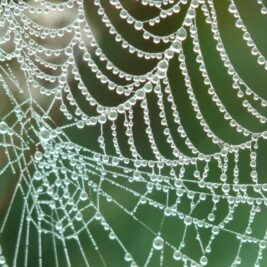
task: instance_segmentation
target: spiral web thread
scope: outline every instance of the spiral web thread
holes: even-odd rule
[[[132,1],[137,6],[154,10],[156,15],[142,21],[124,5],[128,1],[114,0],[73,0],[52,2],[44,0],[26,1],[2,0],[0,4],[0,62],[1,106],[7,105],[10,110],[1,109],[0,135],[1,166],[0,171],[1,179],[11,176],[16,177],[13,191],[5,212],[1,214],[1,266],[46,266],[47,245],[52,249],[50,266],[76,266],[69,243],[74,243],[83,266],[112,266],[94,231],[97,226],[110,244],[110,249],[116,248],[124,266],[213,266],[210,260],[215,246],[220,246],[221,236],[231,236],[233,242],[226,243],[233,252],[229,263],[223,266],[243,266],[249,255],[241,252],[248,246],[253,248],[255,253],[251,256],[253,266],[262,266],[266,252],[267,232],[254,233],[254,222],[266,212],[267,183],[258,175],[257,166],[258,150],[267,138],[266,123],[266,95],[253,89],[238,72],[227,51],[221,34],[216,0],[194,0]],[[201,16],[211,32],[216,50],[231,83],[231,90],[241,102],[240,109],[249,116],[250,122],[245,123],[231,113],[222,96],[214,84],[203,53],[198,21]],[[87,13],[89,3],[112,39],[130,55],[141,60],[153,62],[153,67],[141,74],[131,74],[116,65],[102,49],[96,32]],[[172,85],[168,72],[173,61],[184,85],[187,99],[191,106],[190,114],[214,149],[210,152],[203,152],[194,142],[184,123],[174,92],[179,89]],[[198,99],[197,88],[190,74],[190,64],[196,64],[201,77],[198,81],[208,93],[208,97],[220,114],[222,119],[238,137],[234,142],[215,131],[203,112]],[[259,68],[266,73],[267,61],[242,19],[236,0],[225,0],[230,15]],[[91,91],[80,68],[81,63],[86,65],[88,69],[109,93],[123,98],[119,104],[104,105]],[[158,51],[146,50],[130,43],[116,28],[111,13],[107,11],[107,4],[129,28],[139,33],[143,42],[151,42]],[[132,246],[116,223],[126,217],[135,226],[127,231],[134,232],[141,228],[148,243],[141,256]],[[72,140],[68,133],[69,128],[87,132],[97,129],[97,149],[90,149]],[[171,34],[161,35],[149,30],[173,16],[182,19],[181,25]],[[5,245],[7,227],[15,221],[16,238],[11,251]],[[149,155],[143,155],[139,145],[146,141],[135,136],[141,127],[150,149]],[[241,228],[232,227],[232,222],[238,219],[240,207],[248,212]],[[264,17],[267,13],[264,1],[257,0],[258,15]],[[189,40],[192,44],[191,51],[194,62],[188,61],[185,45]],[[64,26],[53,25],[49,20],[52,16],[64,19]],[[249,169],[245,175],[240,168],[240,161],[243,156]],[[115,223],[109,220],[109,210],[116,213]],[[151,108],[150,98],[154,99],[158,112]],[[165,142],[169,155],[163,151],[160,142]],[[250,121],[258,125],[257,130],[252,129]],[[82,108],[77,94],[86,103]],[[153,116],[157,116],[158,128],[153,121]],[[141,114],[136,122],[136,108]],[[142,216],[148,212],[152,220]],[[169,225],[180,225],[178,230]],[[157,136],[158,132],[162,133],[161,141]],[[98,263],[92,263],[92,258],[98,259]],[[266,226],[266,217],[261,222]],[[84,106],[91,108],[85,111]],[[133,242],[144,242],[139,239]]]

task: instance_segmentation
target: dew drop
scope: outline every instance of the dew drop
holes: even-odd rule
[[[36,151],[38,152],[35,152],[34,157],[37,161],[40,161],[42,158],[42,153],[40,151]]]
[[[170,207],[166,207],[164,211],[164,215],[168,217],[170,216],[172,211]]]
[[[166,72],[166,71],[168,68],[168,61],[167,60],[163,60],[159,62],[158,66],[158,70],[163,71],[161,72]]]
[[[38,181],[42,179],[42,177],[43,177],[41,172],[37,171],[36,173],[35,171],[34,178],[34,179]]]
[[[183,27],[182,27],[178,29],[177,33],[177,37],[179,41],[184,41],[187,37],[187,32],[185,28]]]
[[[81,212],[77,212],[77,213],[75,217],[75,218],[77,221],[81,221],[82,220],[82,216]]]
[[[201,266],[202,265],[207,265],[208,261],[208,258],[206,256],[202,256],[200,259]]]
[[[179,250],[175,250],[177,251],[174,251],[173,255],[173,259],[177,261],[179,261],[181,259],[182,255],[180,251]]]
[[[57,222],[55,226],[56,230],[61,231],[63,228],[62,222],[60,221],[58,222]]]
[[[219,234],[219,230],[220,230],[218,226],[214,226],[212,229],[212,232],[214,235],[218,235]]]
[[[112,121],[115,121],[117,119],[118,115],[116,111],[112,111],[108,113],[108,119]]]
[[[128,253],[126,253],[124,257],[125,261],[129,262],[130,260],[131,262],[132,258],[130,254]]]
[[[175,40],[172,44],[170,48],[173,52],[178,53],[181,51],[182,45],[180,41],[179,40]]]
[[[88,199],[88,195],[84,190],[82,193],[81,191],[80,198],[83,202],[84,201]]]
[[[100,220],[102,217],[102,216],[100,212],[96,212],[94,217],[95,217],[96,220]]]
[[[259,243],[259,246],[261,249],[265,249],[267,244],[266,245],[266,241],[265,240],[261,240]]]
[[[0,256],[0,264],[5,264],[6,260],[5,262],[5,257],[4,256]]]
[[[114,232],[110,232],[109,237],[111,240],[114,240],[116,237]]]
[[[140,30],[143,28],[143,23],[139,21],[137,21],[136,23],[135,21],[134,28],[139,31]]]
[[[138,99],[143,99],[145,95],[145,94],[143,89],[140,89],[136,91],[135,98]]]
[[[50,139],[50,133],[46,128],[42,128],[39,134],[39,138],[40,136],[41,141],[46,142]]]
[[[153,244],[153,248],[156,250],[161,250],[163,248],[164,242],[164,240],[160,237],[158,236],[154,239]]]
[[[185,225],[191,225],[192,223],[192,218],[188,216],[186,216],[184,220]]]
[[[8,127],[6,123],[5,122],[1,122],[0,125],[0,134],[6,134],[7,133],[9,128]]]

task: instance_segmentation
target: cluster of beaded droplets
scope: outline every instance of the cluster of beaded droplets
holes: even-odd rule
[[[0,266],[7,266],[26,266],[30,264],[29,250],[31,239],[31,231],[36,231],[38,240],[36,258],[39,267],[44,266],[43,237],[50,237],[54,253],[53,266],[73,266],[72,259],[68,250],[68,242],[74,241],[85,266],[90,266],[90,256],[85,245],[80,241],[81,235],[88,238],[87,246],[94,247],[94,257],[99,257],[102,266],[109,266],[90,226],[98,223],[109,238],[115,242],[124,254],[124,263],[129,266],[148,266],[155,255],[160,255],[158,265],[163,267],[170,253],[174,264],[178,262],[185,266],[208,266],[214,241],[224,234],[232,235],[238,242],[231,264],[235,266],[242,264],[242,249],[247,243],[257,248],[253,266],[260,266],[266,246],[267,233],[260,238],[252,235],[252,225],[255,218],[266,210],[267,202],[266,196],[267,184],[259,180],[257,169],[257,151],[260,143],[267,139],[266,122],[267,99],[251,88],[239,74],[227,52],[219,28],[215,0],[139,0],[135,4],[158,11],[156,15],[146,20],[137,19],[125,6],[122,0],[70,0],[55,2],[44,0],[1,0],[0,5],[0,69],[1,103],[8,102],[11,108],[0,120],[1,151],[3,155],[0,171],[1,179],[10,172],[17,176],[16,186],[0,228],[0,239],[4,235],[17,197],[22,199],[22,207],[12,259],[5,258],[5,246],[0,251]],[[258,132],[238,120],[228,109],[213,83],[202,51],[197,21],[198,12],[205,18],[205,22],[210,28],[221,61],[231,81],[232,90],[241,101],[241,108],[260,124]],[[93,7],[104,26],[116,43],[124,50],[141,60],[155,62],[152,68],[142,74],[131,74],[116,65],[101,47],[94,28],[89,22],[86,6],[89,2]],[[204,84],[210,98],[230,128],[241,136],[239,142],[231,143],[216,132],[202,111],[191,77],[184,44],[189,38],[192,43],[193,57],[202,77],[199,82]],[[104,202],[118,209],[151,235],[150,247],[143,262],[136,257],[137,251],[130,250],[106,217],[103,211]],[[207,138],[216,149],[208,153],[201,150],[193,141],[179,110],[168,72],[173,61],[176,62],[191,108],[191,112]],[[262,69],[267,71],[267,60],[254,41],[245,24],[234,0],[227,0],[229,12],[234,19],[236,28],[242,32],[243,40]],[[155,52],[143,49],[131,43],[120,33],[106,8],[107,3],[119,13],[119,18],[147,41],[165,48]],[[118,105],[104,105],[92,92],[85,82],[79,64],[84,64],[110,93],[124,97]],[[99,151],[87,148],[77,144],[68,136],[67,131],[74,128],[80,131],[90,131],[94,128],[99,129],[97,138]],[[181,13],[184,19],[176,31],[167,35],[156,34],[148,29],[160,24],[166,19]],[[140,153],[140,141],[136,136],[136,108],[142,113],[142,127],[151,151],[149,158]],[[249,209],[245,230],[241,232],[231,229],[230,225],[243,204]],[[141,218],[139,212],[144,206],[150,209],[152,217],[155,210],[163,215],[157,229]],[[175,220],[183,226],[181,231],[172,234],[178,237],[176,243],[170,241],[162,229],[168,220]],[[243,183],[239,166],[241,154],[248,154],[249,181]],[[64,26],[44,26],[51,16],[57,17],[60,13],[65,21]],[[199,252],[188,253],[187,245],[189,232],[192,238],[193,231]],[[151,106],[151,97],[157,106],[159,127],[154,128]],[[162,152],[157,135],[160,130],[170,153],[169,157]],[[135,205],[129,207],[116,196],[122,191],[127,194]],[[267,15],[267,10],[263,0],[257,0],[260,15]],[[85,112],[77,98],[78,93],[93,112]],[[64,124],[57,123],[58,112],[65,118]],[[59,242],[62,248],[64,260],[58,257]],[[223,204],[227,211],[221,216],[218,211]],[[205,204],[206,212],[195,212]],[[126,141],[122,146],[121,135],[122,130]],[[215,169],[218,176],[210,178]],[[183,208],[184,203],[189,206],[187,210]],[[206,237],[201,236],[204,228]]]

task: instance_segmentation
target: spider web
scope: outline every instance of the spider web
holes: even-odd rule
[[[267,258],[266,249],[267,236],[266,227],[267,185],[263,169],[266,164],[267,112],[266,81],[267,62],[264,53],[264,48],[257,44],[242,15],[242,8],[248,1],[183,0],[141,1],[106,0],[28,1],[2,0],[0,6],[0,62],[1,106],[0,139],[2,194],[12,191],[2,200],[0,238],[0,266],[7,266],[204,266],[265,266]],[[231,49],[235,42],[250,55],[245,58],[248,70],[250,65],[260,74],[253,83],[248,79]],[[263,0],[249,2],[257,12],[257,22],[266,22],[267,9]],[[230,45],[225,36],[232,32],[241,42],[232,39]],[[209,39],[210,47],[204,47]]]

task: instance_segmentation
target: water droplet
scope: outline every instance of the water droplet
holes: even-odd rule
[[[107,119],[107,117],[103,114],[99,116],[98,119],[99,123],[102,124],[106,123]]]
[[[132,256],[128,253],[126,253],[124,257],[125,261],[127,261],[128,262],[132,260]]]
[[[88,195],[84,190],[82,193],[81,191],[80,198],[83,202],[84,201],[88,199]]]
[[[214,221],[215,219],[215,215],[212,213],[211,212],[208,216],[208,220],[210,221]]]
[[[73,179],[71,180],[77,181],[79,177],[77,173],[73,173],[71,178]]]
[[[134,180],[140,180],[141,176],[141,175],[140,171],[136,170],[133,172],[133,176]]]
[[[170,216],[172,211],[170,207],[166,207],[164,211],[164,215],[168,217],[169,216]]]
[[[181,259],[182,255],[180,251],[179,250],[175,250],[177,251],[174,251],[173,255],[173,259],[177,261],[179,261]]]
[[[0,256],[0,264],[5,264],[6,262],[5,257],[4,256]]]
[[[81,221],[83,216],[82,216],[81,212],[77,212],[77,213],[75,217],[75,218],[77,221]]]
[[[118,115],[119,114],[115,111],[112,111],[108,113],[108,119],[112,121],[115,121],[117,119]]]
[[[200,259],[200,264],[203,265],[207,265],[208,262],[208,258],[206,256],[202,256]]]
[[[77,125],[78,129],[83,129],[85,125],[84,121],[78,121],[76,125]]]
[[[112,241],[113,240],[117,237],[116,236],[114,232],[110,232],[109,237]]]
[[[159,62],[158,65],[158,69],[163,72],[167,72],[166,71],[168,68],[168,61],[167,60],[163,60]]]
[[[135,96],[136,99],[143,99],[145,95],[145,93],[143,89],[140,89],[136,91]]]
[[[141,30],[143,27],[143,23],[139,21],[136,21],[134,25],[134,28],[137,30]]]
[[[161,250],[163,248],[164,244],[164,240],[159,236],[158,236],[154,239],[153,244],[153,248],[156,250]]]
[[[234,4],[230,4],[228,9],[230,13],[236,13],[237,10],[235,5]]]
[[[265,249],[266,247],[266,241],[265,240],[261,240],[259,243],[259,247],[262,249]]]
[[[63,228],[62,222],[60,221],[58,222],[57,222],[55,226],[56,230],[61,231]]]
[[[236,264],[240,265],[241,263],[241,258],[240,257],[236,257],[235,261],[233,262]]]
[[[95,217],[96,220],[101,220],[102,216],[100,212],[96,212],[94,217]]]
[[[39,134],[39,138],[40,136],[41,141],[46,142],[50,139],[50,133],[46,128],[42,128]]]
[[[182,27],[178,29],[177,33],[177,37],[179,41],[184,41],[187,37],[187,32],[185,28],[183,27]]]
[[[7,133],[9,128],[8,127],[6,123],[2,121],[0,124],[0,134],[6,134]]]
[[[182,45],[180,41],[176,40],[172,43],[172,44],[170,48],[173,52],[178,53],[181,51]]]
[[[187,215],[184,219],[184,223],[187,225],[191,225],[192,223],[192,218],[188,216]]]
[[[146,83],[144,87],[145,92],[149,93],[150,92],[152,91],[153,87],[151,83]]]
[[[34,178],[34,179],[38,181],[42,179],[42,177],[43,177],[41,172],[37,171],[36,173],[35,171]]]
[[[36,151],[38,152],[35,152],[34,157],[37,161],[40,161],[42,158],[42,153],[40,151]]]
[[[214,226],[212,229],[212,233],[215,235],[218,235],[219,233],[220,228],[218,226]]]

